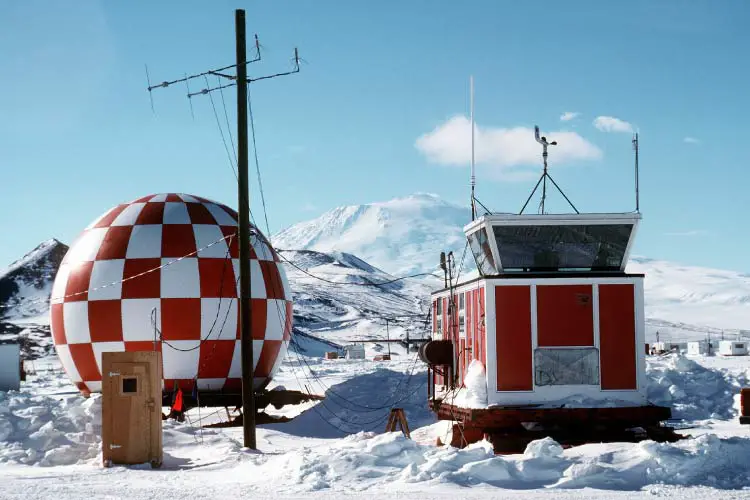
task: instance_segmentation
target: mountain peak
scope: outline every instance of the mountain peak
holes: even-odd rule
[[[51,291],[51,287],[61,262],[68,250],[67,246],[55,239],[51,239],[43,242],[0,273],[0,313],[0,317],[26,317],[35,316],[46,311],[47,307],[46,301]]]
[[[470,220],[469,208],[450,203],[433,193],[418,192],[413,194],[385,201],[359,205],[337,207],[312,220],[296,224],[276,234],[271,240],[277,248],[292,250],[314,250],[322,252],[342,252],[356,255],[372,265],[394,275],[400,275],[427,271],[435,268],[441,251],[460,251],[466,241],[462,229]]]
[[[7,268],[0,270],[0,279],[4,278],[18,269],[32,265],[36,262],[43,260],[54,254],[59,254],[60,262],[67,251],[68,246],[53,238],[44,241],[38,245],[32,250],[19,259],[10,264]]]

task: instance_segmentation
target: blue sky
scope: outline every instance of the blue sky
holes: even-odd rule
[[[479,199],[497,211],[518,211],[539,174],[538,152],[528,133],[536,123],[561,145],[550,152],[550,171],[581,211],[628,211],[634,209],[631,128],[641,131],[641,207],[644,217],[635,251],[650,257],[749,272],[750,225],[748,221],[750,169],[741,151],[750,132],[747,120],[750,36],[745,28],[750,6],[744,1],[515,2],[505,1],[257,2],[43,2],[0,2],[0,229],[0,265],[8,263],[50,236],[70,243],[82,228],[110,206],[151,193],[173,191],[197,194],[235,205],[236,187],[208,98],[195,98],[193,120],[183,86],[154,91],[154,115],[145,88],[144,62],[156,82],[234,62],[234,8],[246,8],[249,32],[260,36],[264,62],[250,66],[251,76],[289,69],[294,45],[306,61],[300,74],[251,85],[257,129],[258,147],[272,232],[340,205],[380,201],[417,192],[433,192],[460,204],[468,201],[468,124],[468,78],[475,77]],[[549,208],[564,209],[560,196],[550,195]],[[224,94],[234,124],[234,92]],[[256,188],[252,205],[261,214]],[[563,113],[578,113],[573,119],[562,121]],[[194,81],[193,90],[206,85]]]

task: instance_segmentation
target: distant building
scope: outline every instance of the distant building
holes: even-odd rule
[[[748,347],[746,341],[721,340],[719,344],[719,354],[726,356],[744,356],[748,354]]]
[[[351,345],[344,346],[345,356],[346,359],[365,359],[365,349],[364,344],[349,344]]]
[[[701,341],[692,341],[687,343],[687,355],[692,356],[708,355],[712,355],[716,353],[717,346],[715,342]]]

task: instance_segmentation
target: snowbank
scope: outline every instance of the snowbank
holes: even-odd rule
[[[101,449],[101,407],[99,394],[86,399],[77,394],[66,394],[57,396],[41,395],[33,395],[27,392],[0,392],[0,463],[14,463],[45,466],[68,465],[95,458]]]
[[[709,368],[680,354],[672,354],[654,359],[647,358],[648,398],[651,403],[672,407],[673,418],[682,418],[686,420],[731,419],[737,416],[736,400],[741,387],[747,386],[750,382],[746,369]]]
[[[601,489],[636,490],[652,484],[688,486],[708,486],[725,489],[743,488],[749,484],[750,474],[745,465],[750,458],[750,440],[743,438],[720,439],[712,434],[674,444],[661,444],[651,441],[605,445],[588,445],[565,451],[554,440],[547,438],[530,443],[523,455],[495,456],[489,443],[484,441],[461,450],[447,446],[437,447],[422,445],[397,433],[377,435],[361,433],[338,441],[333,446],[309,448],[260,465],[264,475],[292,487],[295,492],[344,488],[355,491],[367,490],[377,486],[418,483],[450,483],[461,486],[484,485],[513,489],[546,488],[580,488],[593,487]]]
[[[487,402],[486,372],[483,363],[477,360],[473,360],[469,365],[464,380],[465,387],[458,391],[453,402],[457,406],[471,408],[487,408]]]

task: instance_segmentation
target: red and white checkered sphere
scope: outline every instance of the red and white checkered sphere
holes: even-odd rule
[[[116,206],[88,226],[69,249],[58,271],[51,297],[51,330],[57,353],[67,374],[83,393],[101,391],[102,352],[154,350],[154,340],[163,357],[164,390],[170,391],[178,387],[186,391],[219,391],[235,392],[241,389],[241,363],[238,318],[239,267],[236,212],[224,205],[196,196],[181,194],[156,194]],[[251,265],[251,305],[255,387],[263,387],[270,381],[286,354],[292,331],[292,305],[289,285],[278,255],[257,228],[252,228]]]

